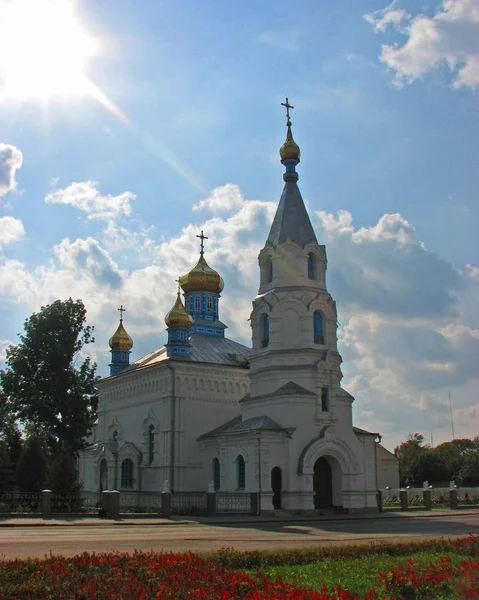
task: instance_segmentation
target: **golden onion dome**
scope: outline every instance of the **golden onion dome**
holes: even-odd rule
[[[177,296],[176,302],[172,308],[167,314],[165,318],[165,322],[168,328],[175,329],[187,329],[192,325],[193,321],[192,317],[187,313],[185,308],[181,300],[180,291],[178,291]]]
[[[282,162],[289,159],[300,161],[300,149],[294,140],[291,130],[291,121],[287,120],[287,132],[286,139],[284,143],[280,149],[280,156]]]
[[[109,344],[111,350],[116,351],[130,351],[133,346],[133,341],[126,331],[123,325],[123,320],[124,319],[120,318],[120,322],[118,327],[116,331],[110,339]]]
[[[203,252],[201,252],[198,262],[190,271],[179,278],[179,284],[185,293],[192,291],[199,292],[203,291],[219,293],[224,289],[224,282],[218,273],[209,266],[203,256]]]

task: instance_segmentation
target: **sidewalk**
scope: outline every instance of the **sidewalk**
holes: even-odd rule
[[[169,519],[158,517],[141,517],[133,515],[124,515],[118,520],[88,517],[84,518],[54,518],[47,520],[39,518],[7,518],[0,521],[0,527],[46,527],[59,526],[63,527],[134,526],[151,526],[198,525],[251,525],[269,523],[285,523],[366,520],[377,519],[448,517],[479,514],[479,508],[469,508],[465,507],[457,510],[423,510],[393,511],[389,510],[381,513],[355,514],[340,514],[328,513],[311,515],[273,514],[256,516],[248,515],[222,515],[215,517],[191,517],[185,518],[173,516]]]

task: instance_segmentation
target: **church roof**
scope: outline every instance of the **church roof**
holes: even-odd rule
[[[252,400],[256,400],[260,398],[274,397],[286,395],[305,395],[316,396],[315,392],[312,392],[301,386],[292,381],[290,381],[273,392],[252,398],[249,393],[239,401],[242,403],[247,402]]]
[[[356,435],[372,436],[377,437],[379,436],[379,433],[370,432],[366,430],[353,426],[353,430]]]
[[[183,362],[196,362],[246,367],[248,364],[250,349],[242,344],[229,339],[198,334],[192,334],[189,340],[191,346],[189,356],[178,358]],[[139,359],[121,371],[121,374],[127,373],[133,370],[146,367],[168,360],[166,346],[164,346]]]
[[[279,244],[283,243],[289,238],[302,247],[311,242],[317,242],[313,228],[296,181],[288,178],[285,183],[282,195],[267,240],[272,245],[275,247]]]
[[[253,431],[267,430],[272,431],[281,431],[290,434],[291,430],[281,426],[266,415],[255,417],[242,421],[242,416],[239,416],[223,425],[209,432],[202,435],[197,439],[201,439],[225,435],[236,435]]]

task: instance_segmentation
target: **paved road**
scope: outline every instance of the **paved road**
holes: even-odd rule
[[[281,523],[251,523],[228,525],[210,525],[193,523],[169,525],[100,525],[87,527],[80,526],[16,527],[0,528],[0,558],[28,557],[42,557],[51,552],[55,555],[73,555],[86,551],[104,552],[111,551],[131,552],[136,549],[162,551],[211,551],[226,547],[233,547],[238,550],[311,547],[325,544],[360,543],[383,540],[424,539],[443,536],[452,537],[467,535],[471,533],[479,534],[479,514],[462,514],[443,517],[413,517],[381,519],[363,519],[338,521],[304,521]]]

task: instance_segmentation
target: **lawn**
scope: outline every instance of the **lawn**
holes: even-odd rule
[[[434,540],[420,543],[394,544],[387,543],[291,551],[263,552],[237,552],[230,548],[204,556],[168,553],[101,554],[87,553],[71,558],[49,556],[42,560],[35,559],[0,561],[0,600],[101,600],[105,599],[138,600],[162,599],[229,600],[247,599],[254,600],[378,600],[386,599],[427,600],[479,598],[479,535],[457,540]]]

